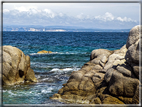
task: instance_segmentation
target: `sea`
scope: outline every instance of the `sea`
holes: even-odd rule
[[[52,100],[50,98],[53,94],[57,93],[59,89],[63,87],[62,84],[66,83],[71,75],[72,71],[76,71],[80,69],[84,64],[90,60],[90,56],[91,52],[95,49],[104,49],[113,50],[120,49],[125,43],[126,45],[127,38],[129,33],[127,32],[24,32],[4,31],[2,37],[2,45],[10,45],[18,48],[23,51],[25,55],[29,55],[30,57],[31,68],[34,70],[36,78],[37,78],[38,82],[34,84],[26,84],[10,86],[3,86],[2,95],[2,103],[5,104],[65,104],[65,103]],[[53,52],[49,54],[38,54],[37,52],[42,50],[51,51]]]

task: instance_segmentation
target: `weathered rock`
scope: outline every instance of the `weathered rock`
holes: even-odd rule
[[[107,96],[107,98],[106,96],[102,102],[102,104],[124,104],[125,103],[115,97],[111,96]],[[115,106],[116,105],[114,105],[114,106]]]
[[[90,105],[91,104],[101,104],[102,103],[99,97],[95,98],[91,99]]]
[[[102,63],[106,63],[107,61],[107,56],[103,56],[101,60]]]
[[[140,25],[138,25],[134,27],[130,30],[128,38],[126,44],[126,48],[128,49],[132,44],[136,44],[134,43],[139,40],[140,34],[142,35],[142,26]]]
[[[93,59],[98,57],[98,56],[103,54],[104,56],[108,56],[113,52],[105,49],[96,49],[98,50],[93,50],[91,53],[90,60],[94,60]]]
[[[116,51],[108,57],[108,60],[104,67],[105,70],[106,68],[106,70],[110,68],[119,64],[123,64],[125,61],[125,56],[127,49],[126,50],[126,45],[124,45],[120,50]]]
[[[93,77],[92,78],[93,84],[94,82],[95,89],[99,89],[97,88],[100,87],[101,83],[104,79],[104,75],[106,74],[102,73],[95,73]]]
[[[74,81],[72,80],[81,81],[82,78],[84,73],[80,71],[81,72],[76,72],[72,73],[69,79],[70,80],[71,80]],[[69,81],[68,80],[68,82],[69,82]]]
[[[117,72],[117,70],[113,68],[109,68],[106,72],[104,78],[104,80],[108,83],[109,83],[113,73]]]
[[[114,74],[113,72],[111,79],[109,83],[109,89],[110,93],[116,96],[119,96],[132,97],[135,95],[136,89],[139,84],[139,81],[137,79],[133,79],[128,77],[123,76],[121,73],[115,72]]]
[[[93,69],[97,70],[101,70],[103,68],[99,65],[95,65]]]
[[[138,79],[139,77],[139,71],[141,68],[141,66],[139,64],[140,60],[139,59],[141,55],[141,54],[140,50],[142,50],[142,46],[141,49],[140,48],[140,38],[139,38],[141,34],[142,36],[142,26],[135,26],[134,29],[133,27],[131,31],[130,31],[126,46],[127,46],[128,50],[125,56],[126,62],[131,66],[133,70],[132,71]]]
[[[133,69],[133,71],[137,78],[139,79],[139,71],[141,71],[142,69],[142,67],[137,64],[131,63],[131,65]]]
[[[3,76],[2,80],[2,84],[5,85],[12,85],[20,83],[26,81],[30,81],[35,82],[38,80],[35,77],[35,75],[33,71],[30,67],[30,58],[29,56],[25,56],[23,52],[17,48],[16,47],[8,46],[3,46],[3,63],[2,61],[3,69],[2,76]]]
[[[125,76],[130,77],[135,77],[132,71],[131,65],[130,67],[129,65],[124,63],[125,64],[120,65],[119,64],[116,68],[117,71],[121,73]]]
[[[29,67],[27,71],[27,73],[24,80],[27,82],[27,81],[30,82],[36,82],[38,80],[35,78],[35,74],[33,70]]]
[[[139,80],[138,81],[139,75],[139,69],[141,69],[141,66],[139,66],[139,35],[142,33],[138,30],[141,29],[137,26],[130,31],[129,36],[127,42],[127,44],[125,45],[119,50],[110,51],[105,49],[101,49],[93,50],[90,56],[90,61],[85,64],[84,65],[79,71],[73,71],[67,83],[63,85],[63,86],[58,92],[59,95],[54,94],[52,98],[50,99],[54,99],[68,103],[76,103],[97,104],[138,104],[139,102],[139,85],[141,84]]]
[[[129,64],[134,63],[139,64],[139,58],[140,54],[139,49],[139,45],[140,43],[138,39],[135,43],[136,44],[133,44],[130,46],[129,47],[125,57],[126,60]]]
[[[118,59],[123,59],[125,57],[122,57],[126,54],[127,50],[126,45],[124,45],[120,50],[114,51],[115,54],[119,54],[120,56],[119,55]]]

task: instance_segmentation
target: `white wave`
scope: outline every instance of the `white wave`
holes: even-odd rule
[[[35,75],[35,76],[38,80],[41,76],[39,75]]]
[[[49,78],[45,78],[39,81],[44,81],[49,80]]]
[[[44,94],[49,93],[53,90],[55,89],[53,87],[49,87],[46,89],[41,90],[41,94],[42,93]]]
[[[7,92],[7,90],[2,90],[3,92]]]
[[[46,90],[43,90],[40,92],[46,94],[47,93],[52,91]]]
[[[81,68],[75,68],[77,67],[73,68],[73,71],[77,71]]]
[[[78,52],[73,52],[75,53],[71,52],[63,52],[65,53],[61,52],[56,53],[59,54],[73,54],[71,55],[76,54],[86,54],[86,52],[80,52],[82,53]]]
[[[75,67],[73,68],[66,68],[62,69],[56,68],[52,69],[51,72],[63,72],[76,71],[80,69],[81,68],[77,68]]]
[[[56,68],[55,68],[51,70],[51,72],[60,71],[62,71],[60,69]]]
[[[72,53],[74,52],[53,52],[51,53],[32,53],[30,54],[31,56],[34,55],[32,56],[37,55],[42,55],[55,54],[86,54],[86,52],[78,53],[79,52]]]
[[[12,96],[17,96],[17,94],[15,94],[10,90],[7,92]]]
[[[73,71],[73,68],[66,68],[64,69],[62,70],[64,71]]]

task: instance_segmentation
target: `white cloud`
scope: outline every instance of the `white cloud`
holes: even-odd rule
[[[76,16],[78,19],[91,19],[90,15],[86,15],[83,13],[81,13]]]
[[[132,18],[123,17],[125,18],[117,17],[116,19],[123,22],[131,22],[129,21],[134,22],[138,22],[135,20],[130,19]]]
[[[47,15],[48,16],[52,18],[56,17],[55,16],[55,12],[54,14],[52,11],[48,9],[45,9],[43,10]]]
[[[22,6],[20,7],[15,7],[14,9],[19,11],[20,12],[33,10],[37,10],[37,7],[33,6],[27,7]]]
[[[84,14],[82,13],[80,14],[78,14],[77,17],[79,19],[83,19],[84,18]]]
[[[51,10],[47,9],[42,10],[45,11],[45,12],[50,14],[51,12],[52,14]]]
[[[112,15],[112,13],[106,12],[105,14],[101,16],[102,15],[95,16],[95,19],[105,21],[106,22],[107,21],[111,21],[115,20],[123,22],[137,22],[137,21],[130,18],[124,17],[125,18],[119,17]]]
[[[4,9],[3,12],[4,13],[9,12],[9,10],[8,9]]]
[[[114,20],[114,17],[111,13],[107,12],[106,12],[104,16],[105,21],[106,20],[110,20],[108,21]]]
[[[16,7],[14,8],[20,12],[25,11],[29,11],[29,9],[22,6],[20,7]]]
[[[105,14],[101,16],[102,15],[96,16],[95,15],[95,19],[101,20],[104,21],[110,21],[114,20],[114,17],[111,13],[107,12]]]
[[[19,7],[15,7],[13,10],[5,9],[2,11],[5,13],[11,12],[11,14],[16,15],[16,14],[19,15],[24,14],[22,13],[27,14],[28,17],[32,15],[36,15],[41,18],[46,16],[46,17],[54,19],[52,18],[55,18],[57,16],[59,16],[61,18],[65,18],[66,16],[68,17],[72,17],[68,15],[64,15],[66,14],[59,12],[61,13],[56,13],[47,8],[42,10],[43,9],[38,9],[38,8],[34,6],[28,7],[21,6]],[[119,16],[115,16],[111,13],[109,12],[107,12],[103,15],[101,15],[93,16],[82,13],[81,13],[73,17],[75,18],[83,20],[82,19],[92,20],[92,19],[96,20],[100,20],[105,22],[108,21],[115,21],[113,20],[124,22],[137,22],[137,21],[130,18],[126,17],[123,18]],[[17,11],[14,11],[15,10]]]
[[[65,15],[63,13],[59,13],[59,16],[62,17]]]
[[[36,14],[40,12],[41,12],[41,11],[35,8],[29,8],[28,12],[32,12],[30,13],[33,14],[31,13]]]
[[[43,25],[63,25],[80,26],[87,26],[92,27],[99,26],[102,28],[101,26],[109,27],[106,25],[114,26],[114,25],[120,26],[120,22],[121,24],[123,21],[123,25],[129,25],[131,24],[131,26],[136,25],[136,23],[131,23],[132,22],[136,22],[130,18],[126,17],[123,18],[119,16],[114,16],[112,13],[108,12],[107,12],[103,15],[96,15],[96,16],[92,14],[90,15],[86,14],[83,12],[77,15],[72,16],[68,14],[60,12],[56,12],[46,8],[44,9],[39,9],[35,7],[14,7],[16,8],[12,10],[6,9],[3,10],[4,14],[3,13],[4,24],[25,24],[30,25],[34,24]]]

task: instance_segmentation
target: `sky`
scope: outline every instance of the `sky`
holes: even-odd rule
[[[76,26],[84,28],[92,28],[113,29],[129,29],[140,23],[140,4],[138,3],[3,3],[3,25],[20,25],[18,26],[27,25],[32,25],[53,26]]]

